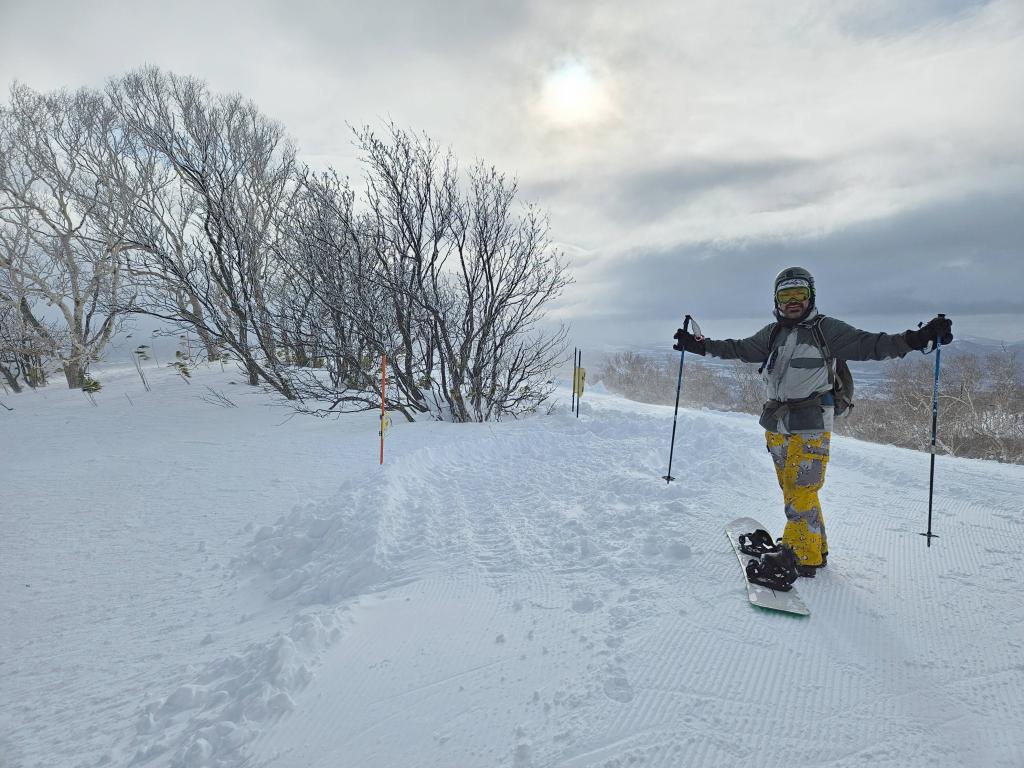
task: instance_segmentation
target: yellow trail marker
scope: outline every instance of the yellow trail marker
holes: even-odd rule
[[[576,397],[581,397],[584,391],[586,374],[586,369],[582,368],[576,368],[573,385],[573,391]]]

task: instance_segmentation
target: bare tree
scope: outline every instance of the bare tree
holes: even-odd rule
[[[53,341],[61,334],[58,328],[44,328],[45,334],[40,333],[35,327],[42,324],[36,317],[31,303],[32,299],[12,278],[12,270],[4,268],[3,263],[24,263],[30,248],[29,232],[26,227],[13,227],[9,221],[0,221],[0,372],[9,387],[17,393],[26,385],[34,388],[45,384],[47,378],[45,366],[51,362],[46,356],[48,351],[54,347]],[[9,209],[7,219],[11,218],[15,210]]]
[[[0,109],[0,238],[0,270],[9,293],[15,295],[22,319],[32,330],[35,341],[45,346],[45,355],[60,362],[69,387],[80,388],[86,380],[89,365],[98,359],[134,300],[121,270],[121,256],[133,246],[126,234],[122,203],[131,193],[112,184],[110,168],[121,150],[122,137],[115,125],[116,115],[100,93],[84,89],[73,93],[41,94],[16,83],[11,89],[9,106]],[[51,323],[59,318],[60,332],[51,332]],[[40,314],[41,305],[52,312]]]
[[[537,327],[546,307],[570,281],[563,263],[547,238],[547,221],[533,205],[516,211],[517,184],[492,168],[478,164],[469,171],[469,192],[460,194],[457,165],[451,153],[443,155],[429,138],[416,136],[392,126],[386,141],[367,128],[356,134],[366,159],[371,251],[376,261],[376,275],[386,288],[404,354],[396,368],[396,378],[413,399],[422,398],[436,415],[458,421],[483,420],[532,411],[550,395],[551,385],[546,376],[564,350],[564,328],[545,334]]]
[[[20,393],[23,384],[33,388],[45,386],[48,378],[47,366],[53,363],[49,355],[54,342],[60,340],[58,346],[68,346],[62,338],[64,332],[58,323],[52,323],[36,320],[24,297],[18,299],[0,288],[0,375],[11,389]]]
[[[182,330],[196,333],[205,350],[207,361],[221,359],[221,344],[207,326],[204,303],[194,289],[196,283],[209,284],[204,278],[205,261],[200,198],[191,188],[181,183],[177,173],[156,148],[129,127],[122,117],[121,128],[126,139],[116,169],[121,187],[137,190],[134,199],[124,206],[128,220],[128,228],[137,247],[124,263],[140,296],[137,311],[171,321],[178,327],[167,330],[166,335],[177,335]],[[123,95],[116,85],[109,88],[120,116],[124,115]],[[179,279],[179,275],[192,275],[192,280]]]
[[[283,217],[287,217],[295,187],[295,151],[282,126],[266,117],[251,103],[238,96],[212,96],[201,81],[147,68],[113,82],[107,89],[130,135],[151,151],[174,173],[175,185],[165,176],[149,190],[141,206],[145,219],[136,222],[138,239],[145,244],[146,254],[137,271],[164,286],[164,299],[158,290],[149,292],[149,314],[194,328],[211,350],[224,346],[238,356],[253,386],[263,380],[288,399],[295,397],[278,357],[279,342],[272,299],[276,283],[282,276],[282,266],[275,257]]]
[[[530,205],[515,214],[516,186],[492,169],[475,166],[468,175],[467,192],[461,192],[457,165],[451,152],[443,155],[432,141],[391,127],[383,140],[367,128],[355,133],[365,164],[365,211],[357,212],[354,191],[334,174],[306,174],[284,240],[291,294],[302,301],[281,303],[291,308],[287,324],[294,362],[315,352],[327,374],[294,366],[289,372],[303,397],[326,404],[308,406],[318,412],[379,407],[380,359],[387,355],[390,376],[385,405],[412,420],[418,412],[459,421],[496,419],[533,410],[551,393],[547,375],[562,350],[564,330],[545,335],[536,328],[544,309],[568,281],[562,262],[546,240],[546,223]]]
[[[379,301],[374,322],[361,327],[376,356],[387,354],[392,361],[392,381],[407,412],[432,412],[439,417],[451,412],[453,398],[446,378],[448,371],[435,365],[438,333],[432,318],[437,309],[420,288],[431,263],[445,260],[451,243],[448,234],[453,213],[457,185],[455,159],[449,154],[441,160],[438,148],[428,139],[420,139],[390,126],[390,141],[380,139],[367,127],[355,134],[366,167],[365,196],[368,209],[357,225],[359,268],[366,280],[356,283],[357,307],[376,297]]]
[[[282,300],[281,335],[294,366],[288,370],[295,389],[308,404],[299,408],[319,414],[380,407],[380,358],[385,353],[394,357],[403,346],[391,301],[376,271],[377,264],[368,248],[370,227],[365,216],[360,217],[354,210],[354,195],[346,182],[330,171],[321,174],[305,173],[294,209],[284,232],[282,262],[289,265]],[[415,413],[424,411],[420,399],[407,395],[400,380],[398,386],[392,381],[386,405],[411,419]]]
[[[17,85],[0,118],[0,373],[9,386],[21,386],[45,359],[59,361],[70,386],[86,386],[89,370],[126,314],[141,311],[197,334],[212,360],[226,350],[236,355],[253,385],[264,382],[288,399],[312,398],[327,402],[327,410],[376,407],[379,358],[388,356],[391,386],[384,395],[387,405],[413,419],[418,412],[461,421],[498,419],[535,410],[552,392],[547,374],[564,350],[565,329],[542,330],[543,311],[570,281],[560,256],[549,241],[546,218],[533,206],[518,203],[516,182],[484,164],[473,165],[462,184],[454,157],[429,140],[391,127],[383,140],[367,129],[355,133],[366,164],[365,210],[356,212],[356,195],[335,174],[298,173],[294,149],[281,127],[240,97],[211,95],[201,81],[146,68],[110,82],[105,93],[86,91],[41,95]]]

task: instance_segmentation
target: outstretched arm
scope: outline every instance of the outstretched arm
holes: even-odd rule
[[[852,361],[882,360],[891,358],[902,357],[913,349],[906,339],[906,334],[869,333],[834,318],[829,317],[822,319],[821,330],[834,358]]]
[[[725,359],[737,359],[747,363],[762,363],[767,360],[770,352],[768,347],[770,335],[774,324],[769,324],[752,336],[743,339],[705,340],[706,351],[713,356]]]

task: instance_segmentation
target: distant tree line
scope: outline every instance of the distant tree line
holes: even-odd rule
[[[520,203],[515,180],[479,161],[462,172],[454,156],[425,136],[388,125],[382,135],[367,127],[352,131],[365,171],[358,191],[331,169],[314,171],[302,164],[283,127],[238,95],[213,95],[202,81],[148,68],[111,80],[104,90],[40,93],[16,83],[0,113],[0,384],[15,391],[44,385],[56,369],[72,388],[82,388],[112,337],[135,313],[161,318],[173,332],[194,334],[208,360],[237,359],[250,384],[266,386],[301,410],[321,414],[379,407],[382,355],[389,360],[387,406],[411,419],[418,413],[456,421],[487,420],[533,411],[551,395],[549,372],[564,352],[565,329],[540,329],[545,309],[570,281],[564,262],[549,240],[545,215],[533,205]]]
[[[1016,354],[1005,350],[982,356],[964,353],[945,354],[942,360],[937,448],[942,452],[954,456],[989,459],[1012,463],[1024,463],[1024,378]],[[920,450],[930,450],[932,393],[934,378],[934,358],[915,355],[883,363],[883,379],[869,390],[861,387],[850,415],[837,418],[835,432],[866,440]],[[764,401],[764,389],[756,366],[730,361],[714,365],[692,360],[685,368],[682,403],[689,407],[702,407],[759,414]],[[676,393],[679,354],[654,357],[636,352],[623,352],[608,356],[597,378],[609,389],[636,401],[673,405]]]

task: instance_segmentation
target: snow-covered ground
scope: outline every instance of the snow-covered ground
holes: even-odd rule
[[[488,425],[400,422],[389,432],[385,467],[377,466],[377,417],[372,412],[329,421],[295,417],[220,368],[198,372],[191,386],[167,371],[150,371],[154,391],[145,393],[133,369],[104,371],[97,405],[59,387],[2,399],[16,410],[0,414],[0,767],[25,766],[509,767],[658,766],[966,766],[1018,768],[1024,764],[1024,513],[1024,467],[942,458],[938,462],[934,545],[926,548],[928,455],[836,437],[824,497],[832,550],[827,571],[798,585],[813,615],[804,619],[750,607],[723,524],[749,514],[781,530],[781,498],[756,420],[747,415],[681,412],[672,486],[663,483],[673,410],[588,392],[578,421],[563,406],[552,416]],[[223,409],[199,397],[224,392],[239,407]]]

